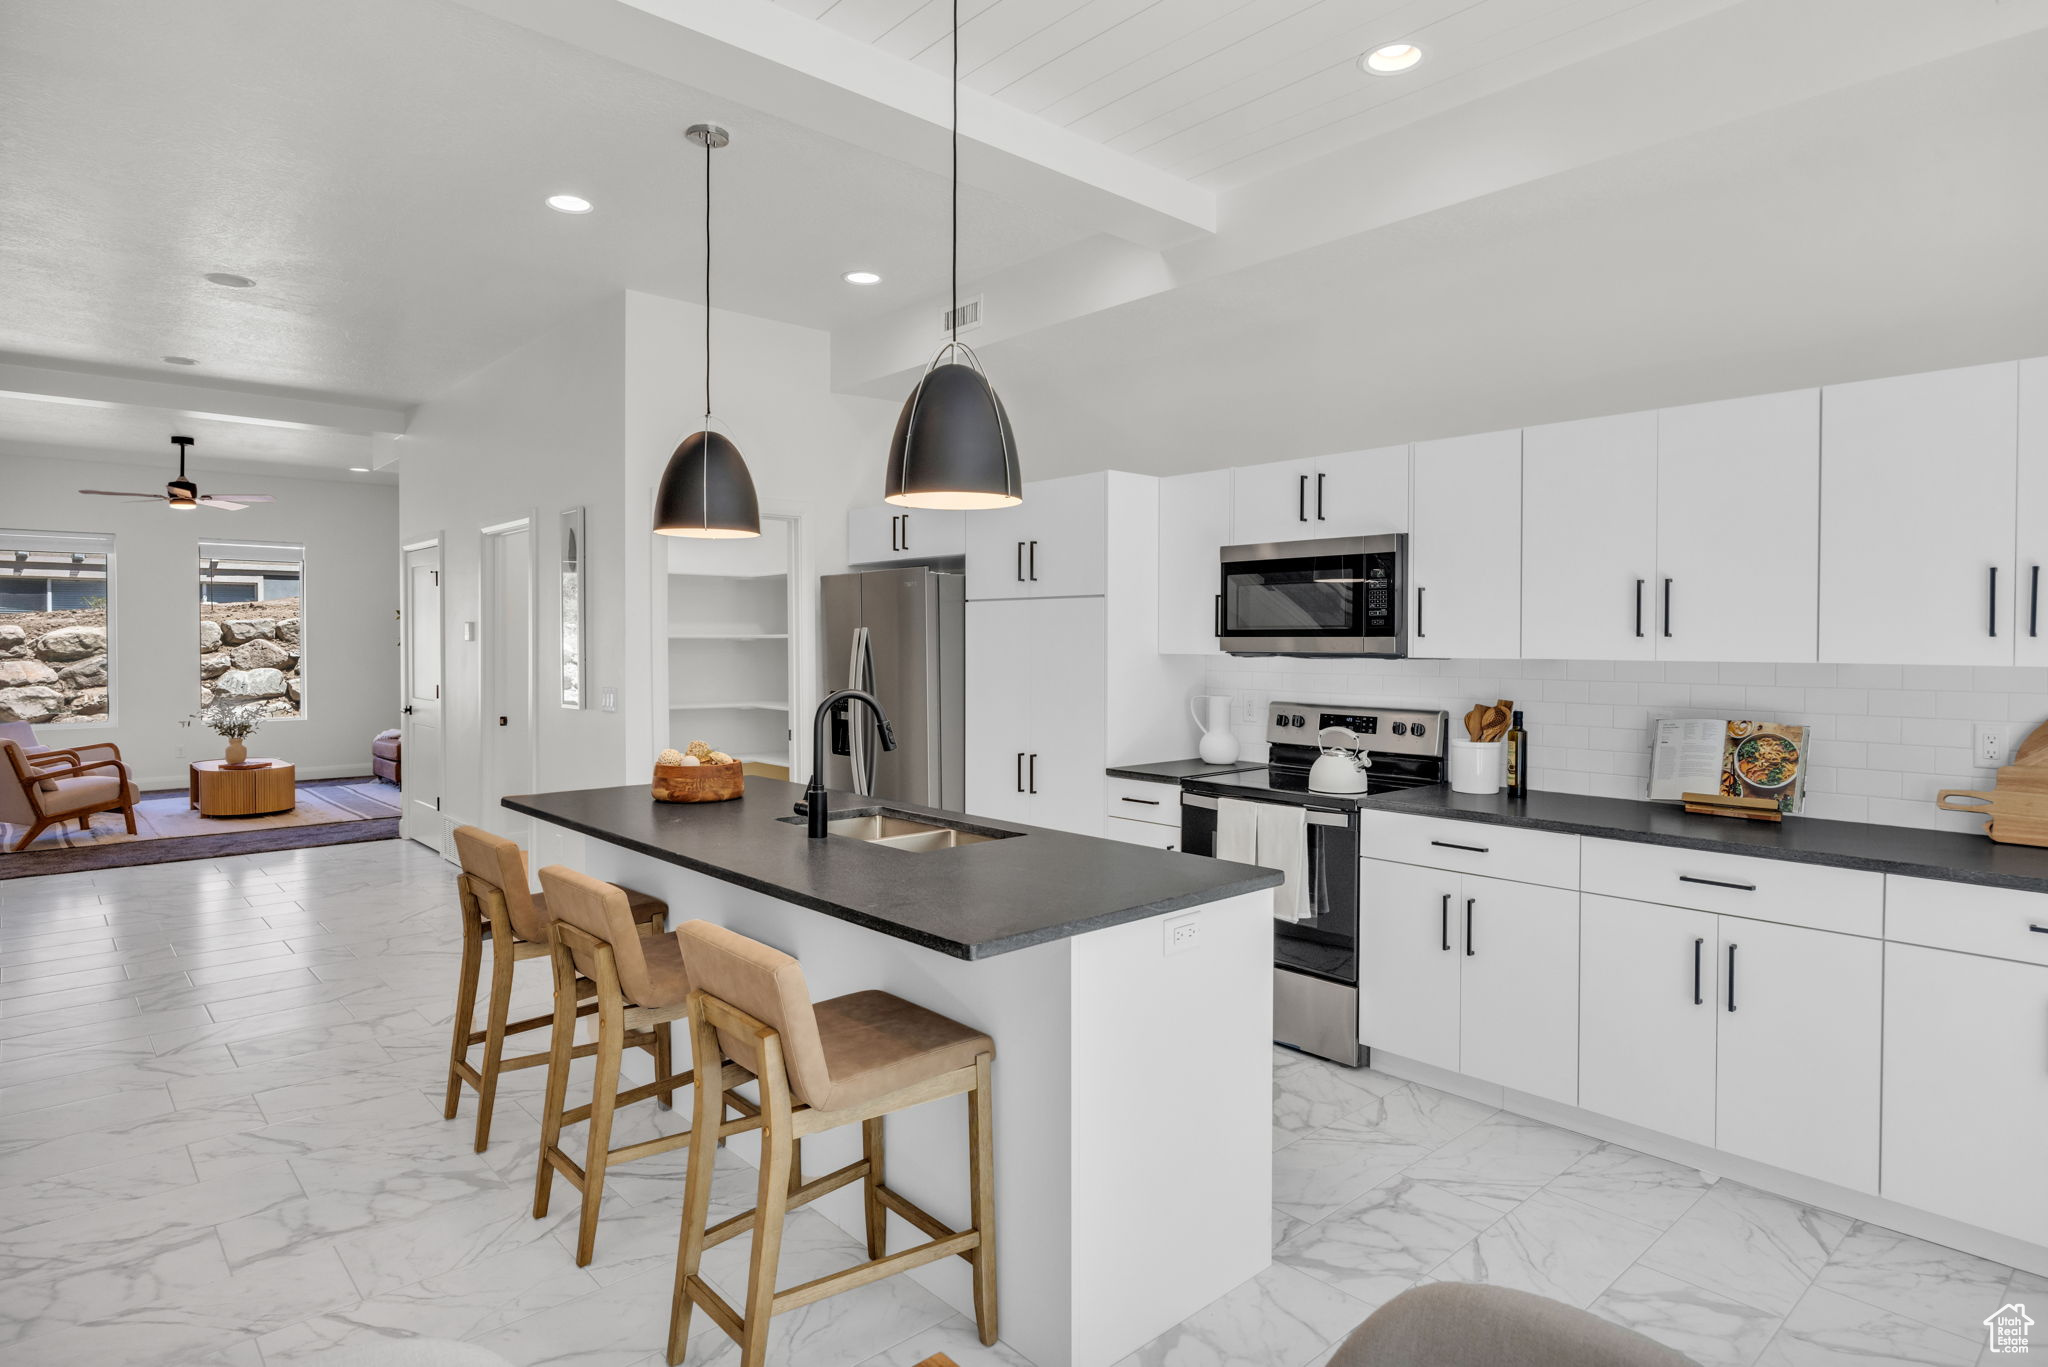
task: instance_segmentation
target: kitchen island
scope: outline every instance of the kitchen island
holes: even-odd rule
[[[703,918],[769,943],[800,959],[815,999],[879,987],[985,1031],[995,1040],[996,1223],[1002,1338],[1040,1367],[1106,1367],[1261,1270],[1270,1260],[1271,893],[1276,871],[834,792],[835,834],[812,841],[793,811],[801,786],[750,776],[743,799],[711,804],[656,804],[644,785],[504,798],[506,808],[584,836],[577,868],[666,898],[673,923]],[[965,1104],[958,1097],[890,1117],[890,1183],[956,1229],[967,1224]],[[972,1306],[966,1263],[953,1259],[910,1274],[965,1314]],[[821,1172],[857,1158],[858,1129],[806,1140],[805,1168]],[[857,1237],[864,1226],[857,1189],[824,1197],[813,1207]],[[922,1237],[901,1223],[892,1226],[892,1249]]]

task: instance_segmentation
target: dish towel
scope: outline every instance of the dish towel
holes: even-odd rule
[[[1219,799],[1216,858],[1277,869],[1286,876],[1282,885],[1274,890],[1274,918],[1295,923],[1310,918],[1306,890],[1306,810],[1297,806],[1232,799]]]
[[[1274,916],[1278,921],[1300,922],[1311,918],[1307,891],[1307,810],[1291,804],[1258,803],[1257,810],[1258,864],[1281,871],[1285,876],[1284,884],[1274,889]]]

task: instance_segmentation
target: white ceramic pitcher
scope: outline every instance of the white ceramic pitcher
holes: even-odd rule
[[[1240,742],[1230,727],[1230,710],[1231,698],[1227,695],[1197,695],[1190,702],[1191,714],[1203,733],[1198,752],[1204,763],[1227,764],[1236,760],[1240,752]]]

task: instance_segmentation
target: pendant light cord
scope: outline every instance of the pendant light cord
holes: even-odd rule
[[[960,32],[959,0],[952,1],[951,181],[951,281],[950,340],[957,342],[959,319],[958,254],[959,234],[959,97]]]
[[[704,141],[705,160],[704,167],[704,381],[706,432],[712,412],[711,367],[711,303],[712,257],[711,166],[712,149],[711,138],[707,135]]]

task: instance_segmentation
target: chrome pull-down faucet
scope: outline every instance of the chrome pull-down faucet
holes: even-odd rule
[[[807,834],[810,839],[822,839],[828,835],[829,812],[822,777],[826,754],[826,723],[831,711],[842,702],[859,702],[865,704],[874,714],[883,751],[892,751],[897,747],[892,726],[882,706],[874,696],[862,690],[842,689],[830,694],[820,702],[814,715],[813,769],[803,800],[793,806],[796,813],[807,817]]]

